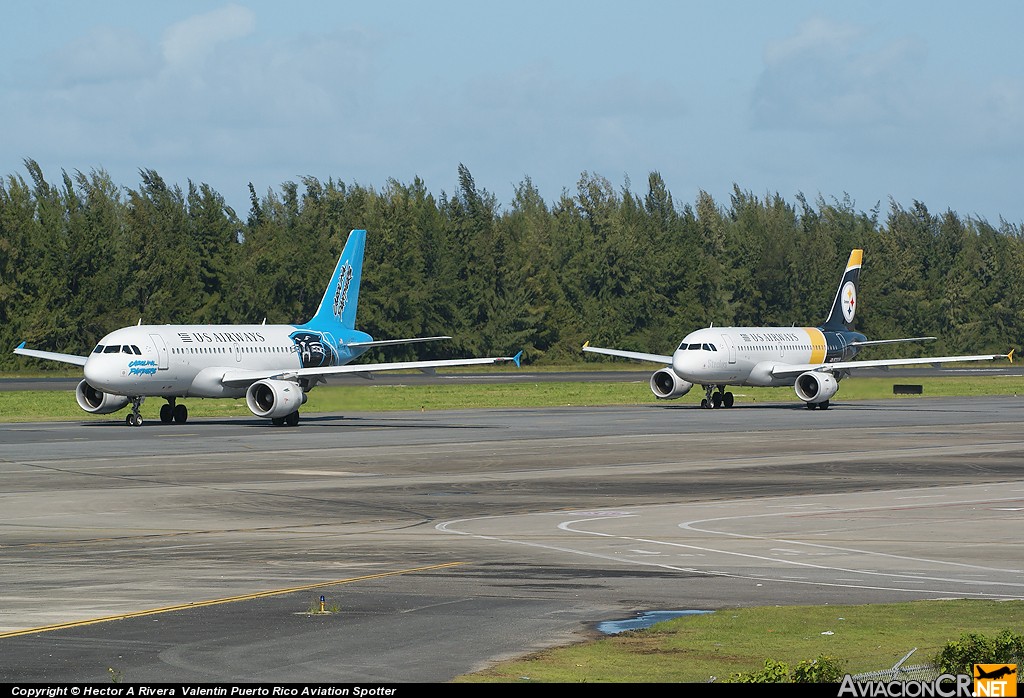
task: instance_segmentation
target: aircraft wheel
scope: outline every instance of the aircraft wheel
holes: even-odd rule
[[[126,415],[125,422],[127,426],[135,426],[135,419],[134,415],[130,413],[130,414]]]
[[[179,424],[183,424],[186,423],[188,416],[187,406],[183,405],[176,405],[173,409],[173,421]]]
[[[171,423],[173,419],[173,407],[168,403],[161,406],[160,411],[160,419],[161,423]]]
[[[712,394],[711,400],[711,404],[712,408],[718,408],[722,406],[723,398],[722,393],[717,392]]]
[[[298,425],[299,421],[299,412],[295,411],[285,417],[285,421],[287,425],[293,427]]]
[[[823,410],[827,410],[829,407],[829,402],[830,401],[826,400],[818,404],[818,409]]]
[[[723,405],[727,408],[733,407],[734,403],[734,395],[730,392],[726,392],[723,396]]]
[[[711,406],[710,405],[709,401],[705,398],[701,400],[701,408],[708,408]]]
[[[806,404],[805,402],[805,407],[810,410],[816,409],[816,404],[814,403],[807,402]]]
[[[272,418],[272,424],[275,426],[283,426],[285,423],[285,419],[283,418]]]

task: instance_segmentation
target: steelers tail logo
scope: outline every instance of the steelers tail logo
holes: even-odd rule
[[[856,306],[856,286],[852,281],[848,281],[844,286],[841,293],[842,301],[842,312],[847,323],[851,323],[854,318]]]

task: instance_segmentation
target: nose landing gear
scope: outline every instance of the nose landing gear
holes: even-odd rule
[[[131,405],[131,413],[126,416],[126,425],[135,427],[143,425],[143,419],[140,412],[141,405],[145,398],[136,396],[137,397],[130,397]]]
[[[701,408],[717,408],[722,407],[731,408],[734,404],[734,395],[730,392],[725,391],[725,385],[704,385],[706,396],[701,402]]]

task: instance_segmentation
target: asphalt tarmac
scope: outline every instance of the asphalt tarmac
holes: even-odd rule
[[[0,682],[110,682],[113,670],[126,682],[443,682],[503,659],[597,635],[596,624],[657,610],[709,610],[768,604],[866,603],[943,598],[1024,598],[1024,570],[1019,553],[1024,537],[1024,397],[835,402],[829,411],[808,411],[799,403],[743,405],[731,409],[704,410],[688,405],[306,415],[298,428],[275,427],[255,418],[191,420],[185,425],[124,426],[122,421],[0,425]]]

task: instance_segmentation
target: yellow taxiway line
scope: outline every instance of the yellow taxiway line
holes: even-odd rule
[[[113,621],[171,612],[282,595],[319,588],[334,586],[387,577],[441,569],[466,564],[462,562],[452,562],[441,564],[329,581],[215,599],[193,602],[126,613],[7,632],[0,632],[0,639],[71,628]]]

